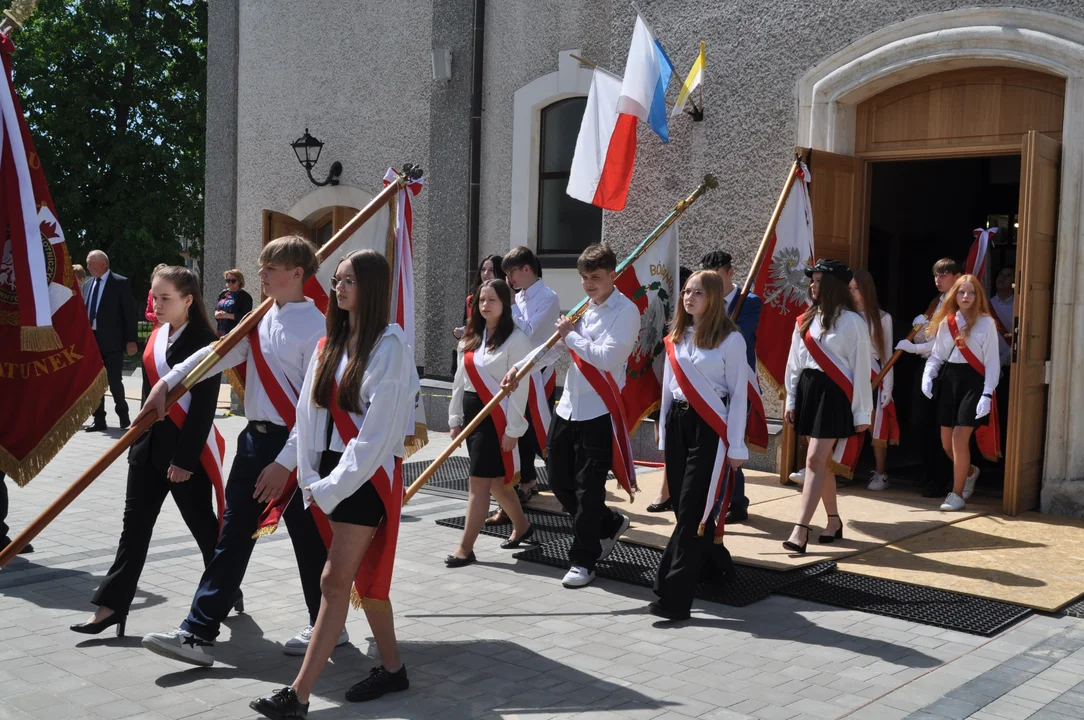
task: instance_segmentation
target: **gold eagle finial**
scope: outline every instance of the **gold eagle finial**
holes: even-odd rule
[[[4,11],[4,15],[17,27],[22,28],[23,24],[30,16],[33,12],[39,0],[12,0],[11,4],[8,10]]]

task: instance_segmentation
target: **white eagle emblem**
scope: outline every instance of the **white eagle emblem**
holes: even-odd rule
[[[809,280],[805,273],[807,266],[805,260],[799,256],[799,249],[795,247],[786,247],[775,253],[772,258],[764,302],[770,305],[782,308],[792,304],[803,304],[807,301]]]

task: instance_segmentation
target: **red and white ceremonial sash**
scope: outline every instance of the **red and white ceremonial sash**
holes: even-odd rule
[[[749,448],[766,454],[769,440],[766,415],[760,391],[759,382],[756,366],[751,367],[751,376],[747,393],[749,408],[746,431],[746,443]]]
[[[378,526],[355,577],[351,598],[353,606],[374,610],[390,611],[390,589],[404,494],[402,471],[402,459],[390,452],[374,475],[364,481],[373,484],[384,506],[385,514]],[[358,436],[363,418],[357,414],[341,409],[337,403],[338,385],[347,364],[345,352],[339,362],[331,392],[330,415],[345,447]],[[322,353],[326,338],[322,338],[318,345],[318,353]],[[325,540],[329,547],[331,539],[329,532]],[[319,509],[314,503],[311,508],[319,513]]]
[[[995,462],[1001,458],[1000,443],[1000,432],[996,393],[992,393],[990,400],[990,411],[987,425],[977,427],[974,434],[979,451],[988,460]],[[970,366],[985,378],[986,373],[984,365],[967,344],[966,339],[960,336],[958,324],[954,315],[949,315],[946,319],[951,335],[958,349]]]
[[[886,406],[881,407],[880,394],[884,392],[883,384],[874,389],[874,399],[875,407],[871,432],[873,446],[899,445],[900,435],[896,406],[894,400],[890,400]],[[876,379],[881,367],[879,360],[871,356],[871,382]]]
[[[805,346],[823,372],[842,389],[849,403],[853,402],[854,384],[853,374],[844,363],[827,350],[812,333],[813,323],[801,338]],[[829,465],[833,473],[849,478],[853,477],[853,470],[861,450],[861,435],[856,434],[836,443]],[[798,318],[797,324],[800,327],[804,314]],[[820,325],[819,319],[815,319],[814,324]]]
[[[554,367],[550,366],[541,370],[541,376],[545,394],[545,398],[548,400],[553,397],[556,387],[556,372]]]
[[[532,425],[538,448],[544,458],[547,456],[548,429],[551,421],[551,413],[549,399],[552,395],[551,384],[555,387],[554,374],[551,374],[551,382],[546,382],[545,374],[536,371],[531,373],[527,410],[530,414]],[[548,368],[549,373],[553,373],[552,368]]]
[[[634,461],[629,434],[629,426],[620,390],[611,373],[602,371],[581,358],[570,346],[569,351],[572,360],[588,382],[603,401],[610,416],[612,427],[612,469],[622,488],[629,494],[630,503],[633,499],[633,494],[638,488],[636,481]]]
[[[488,354],[486,346],[487,332],[483,330],[482,341],[477,351],[473,350],[466,351],[463,356],[464,368],[476,392],[484,404],[488,405],[500,391],[499,383],[486,368]],[[500,450],[505,471],[505,486],[519,481],[521,472],[518,439],[516,445],[509,451]],[[507,429],[507,416],[510,406],[511,395],[507,395],[491,412],[490,417],[495,425],[498,442],[502,441]]]
[[[200,462],[213,486],[220,529],[222,524],[225,506],[224,487],[223,483],[225,444],[224,438],[212,421],[206,442],[200,453]],[[171,369],[166,360],[166,355],[171,327],[167,324],[162,324],[153,329],[143,352],[143,369],[152,388]],[[178,429],[183,428],[191,403],[191,395],[186,393],[168,409],[168,416]]]
[[[717,544],[723,542],[726,513],[732,490],[731,473],[728,461],[727,424],[723,418],[728,414],[728,410],[704,376],[687,357],[682,357],[668,335],[664,340],[668,366],[688,402],[700,417],[709,425],[719,438],[707,499],[698,530],[698,535],[702,536],[709,518],[721,495],[724,494],[718,521],[715,528],[714,539]]]

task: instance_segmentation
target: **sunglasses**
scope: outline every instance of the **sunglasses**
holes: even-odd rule
[[[229,284],[234,284],[239,282],[240,281],[236,278],[227,278],[226,281]]]

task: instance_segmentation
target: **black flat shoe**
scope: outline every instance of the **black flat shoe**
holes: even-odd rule
[[[746,521],[748,518],[748,512],[746,508],[731,507],[727,512],[725,518],[725,523],[737,523]]]
[[[535,526],[531,525],[526,532],[524,532],[522,536],[515,539],[508,539],[502,542],[500,546],[503,549],[516,549],[523,543],[528,541],[535,532]]]
[[[96,623],[84,623],[74,624],[70,626],[70,630],[80,634],[97,635],[106,629],[115,625],[117,626],[116,636],[121,638],[125,636],[126,614],[118,613],[114,612],[113,614],[101,621]]]
[[[83,428],[84,432],[105,432],[108,426],[105,422],[99,423],[96,422],[92,424]]]
[[[476,560],[475,552],[471,551],[466,558],[460,558],[454,555],[450,555],[446,557],[445,562],[446,567],[451,568],[457,568],[472,564],[477,561]]]
[[[28,543],[17,554],[22,555],[29,554],[34,552],[34,548],[32,544]],[[6,538],[0,539],[0,552],[6,549],[12,542],[10,538],[4,537]]]
[[[274,692],[271,696],[259,698],[250,702],[249,707],[264,716],[276,720],[288,720],[298,718],[306,718],[309,704],[301,704],[295,690],[291,687],[286,687]]]
[[[795,524],[796,527],[800,527],[806,529],[806,541],[801,544],[800,546],[788,540],[783,542],[782,544],[784,548],[798,554],[805,554],[807,546],[809,533],[811,532],[810,527],[802,524]]]
[[[388,693],[404,691],[409,688],[409,681],[404,664],[399,670],[393,673],[382,666],[371,669],[367,678],[348,689],[345,695],[345,699],[350,702],[362,702],[376,699]]]
[[[667,608],[661,605],[658,601],[649,603],[648,610],[651,614],[669,621],[679,621],[688,619],[691,614],[687,611],[678,611]]]
[[[235,612],[239,614],[244,612],[244,603],[243,592],[239,590],[236,595],[233,603],[232,607]]]
[[[838,515],[834,515],[828,514],[829,519],[833,517],[840,519],[840,526],[834,534],[822,534],[819,538],[819,544],[830,544],[837,540],[843,540],[843,525],[841,520]]]
[[[648,505],[646,509],[648,513],[659,513],[673,510],[673,506],[672,499],[667,499],[665,501]]]

